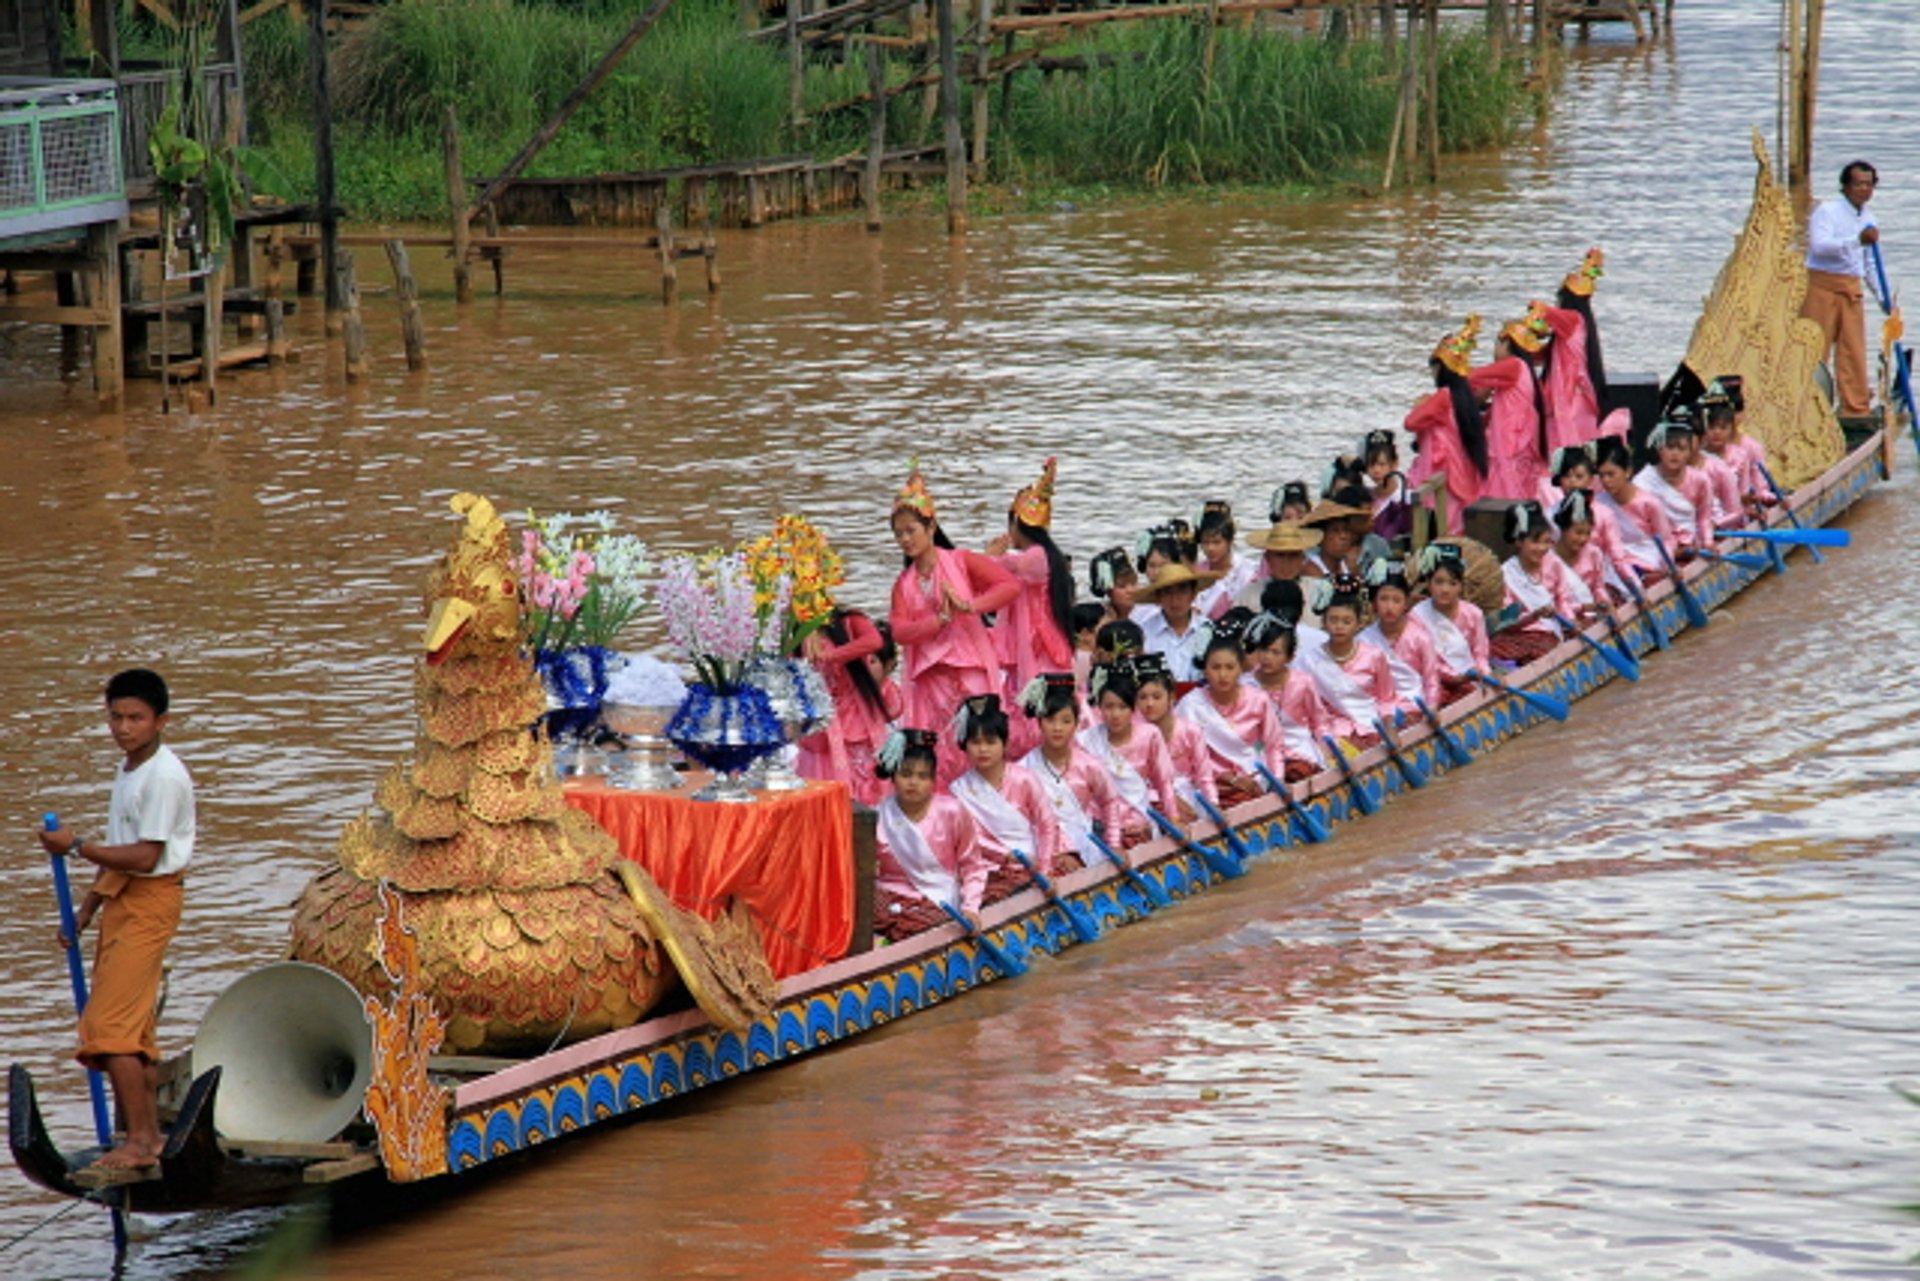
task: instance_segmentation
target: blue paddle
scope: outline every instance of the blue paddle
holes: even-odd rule
[[[1789,529],[1733,529],[1718,531],[1719,538],[1741,538],[1771,542],[1785,546],[1828,547],[1837,548],[1850,546],[1850,532],[1843,529],[1801,527]]]
[[[1350,763],[1332,736],[1322,735],[1323,742],[1335,761],[1349,789],[1349,794],[1355,807],[1364,815],[1370,816],[1377,813],[1378,806],[1370,794],[1353,773]]]
[[[1016,849],[1010,853],[1028,871],[1034,882],[1050,902],[1061,910],[1077,938],[1082,942],[1093,942],[1102,935],[1101,927],[1084,904],[1076,903],[1063,899],[1047,876],[1042,873],[1026,853]]]
[[[1022,975],[1028,970],[1026,965],[990,939],[980,930],[953,904],[941,901],[940,907],[955,923],[959,925],[990,963],[1004,976],[1011,977]]]
[[[88,1000],[88,990],[76,912],[73,904],[65,855],[49,854],[51,868],[62,931],[66,939],[65,953],[77,1016],[83,1013]],[[103,1075],[90,1067],[86,1072],[93,1120],[97,1140],[103,1151],[111,1145],[112,1131]],[[116,1257],[124,1255],[127,1247],[127,1232],[124,1211],[113,1207],[112,1220]],[[43,829],[49,833],[59,830],[60,822],[56,813],[43,813]]]
[[[1756,460],[1755,466],[1773,494],[1778,504],[1785,515],[1789,525],[1796,529],[1804,528],[1797,515],[1788,504],[1785,493],[1781,490],[1765,463]],[[1809,545],[1808,549],[1816,564],[1824,563],[1825,557],[1815,546]]]
[[[1234,856],[1243,864],[1252,857],[1252,852],[1219,808],[1207,799],[1196,789],[1194,799],[1223,835]]]
[[[1421,698],[1416,698],[1415,703],[1456,767],[1464,767],[1472,763],[1472,758],[1461,742],[1445,729],[1437,713]]]
[[[1609,633],[1617,653],[1638,665],[1638,660],[1621,631],[1611,607],[1604,614]]]
[[[1641,616],[1646,620],[1656,648],[1662,651],[1669,649],[1671,644],[1670,638],[1646,598],[1636,572],[1630,568],[1627,574],[1621,576],[1623,583],[1634,600]]]
[[[1148,815],[1166,834],[1182,844],[1187,850],[1201,858],[1211,872],[1222,879],[1236,878],[1245,875],[1245,869],[1230,855],[1201,844],[1193,840],[1167,817],[1156,809],[1148,807]]]
[[[1660,538],[1654,538],[1654,543],[1659,552],[1679,596],[1690,625],[1703,630],[1710,622],[1707,612],[1690,589],[1671,555]]]
[[[1596,641],[1571,620],[1556,613],[1552,616],[1566,634],[1575,636],[1610,665],[1616,672],[1629,681],[1636,682],[1640,679],[1640,670],[1637,662]]]
[[[1414,788],[1424,788],[1428,781],[1426,774],[1415,764],[1404,757],[1396,741],[1381,718],[1376,717],[1373,722],[1386,747],[1389,756],[1409,785]]]
[[[1263,763],[1256,762],[1256,770],[1272,792],[1281,798],[1291,818],[1298,821],[1298,832],[1310,843],[1321,843],[1329,839],[1330,834],[1320,821],[1294,798],[1291,787],[1273,775]]]
[[[1560,722],[1568,721],[1571,707],[1563,700],[1555,696],[1533,692],[1510,685],[1484,673],[1470,669],[1468,674],[1488,687],[1516,697],[1548,716]]]
[[[1769,558],[1745,553],[1721,553],[1712,551],[1700,550],[1695,555],[1708,560],[1730,563],[1743,568],[1759,571],[1763,571],[1771,568],[1778,570],[1782,567]],[[1777,546],[1769,544],[1777,556]]]
[[[1105,858],[1119,868],[1127,882],[1132,886],[1156,908],[1171,906],[1172,901],[1163,888],[1141,876],[1126,859],[1095,832],[1089,832],[1090,839]]]

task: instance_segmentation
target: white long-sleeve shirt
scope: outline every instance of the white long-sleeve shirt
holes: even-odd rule
[[[1846,197],[1840,196],[1825,201],[1816,208],[1809,222],[1806,269],[1856,277],[1864,275],[1864,258],[1860,235],[1865,228],[1878,226],[1872,212],[1864,207],[1856,209]]]

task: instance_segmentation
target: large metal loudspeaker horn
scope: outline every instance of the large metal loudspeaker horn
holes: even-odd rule
[[[232,983],[215,1001],[202,1020],[193,1045],[191,1069],[195,1079],[217,1065],[223,1071],[215,1099],[214,1127],[225,1139],[314,1144],[332,1138],[355,1118],[370,1080],[373,1060],[372,1033],[359,993],[340,976],[310,963],[284,962],[266,966]]]

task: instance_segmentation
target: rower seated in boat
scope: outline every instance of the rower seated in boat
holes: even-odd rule
[[[975,824],[965,808],[950,796],[936,793],[937,735],[930,730],[894,729],[877,754],[877,773],[892,783],[893,792],[877,806],[876,831],[875,933],[892,942],[948,921],[942,904],[953,904],[976,923],[993,865],[981,849]]]
[[[1253,799],[1264,791],[1257,774],[1260,765],[1277,776],[1285,771],[1281,726],[1271,701],[1261,692],[1242,684],[1246,663],[1237,628],[1229,628],[1224,620],[1207,645],[1204,662],[1205,683],[1184,696],[1175,708],[1177,716],[1200,729],[1207,747],[1207,768],[1211,770],[1218,802],[1228,807]]]
[[[1075,681],[1071,673],[1045,673],[1035,677],[1021,694],[1021,708],[1039,724],[1040,743],[1019,762],[1039,783],[1059,827],[1063,847],[1078,856],[1083,863],[1091,864],[1100,854],[1093,837],[1097,836],[1116,849],[1122,842],[1121,822],[1126,810],[1118,802],[1111,778],[1104,766],[1075,740],[1083,720]]]
[[[1284,768],[1278,775],[1289,783],[1312,776],[1327,764],[1319,737],[1326,731],[1327,710],[1311,678],[1290,668],[1299,641],[1296,629],[1286,620],[1270,612],[1256,616],[1243,631],[1243,642],[1253,668],[1242,681],[1268,696],[1279,721]]]
[[[1175,785],[1175,771],[1171,754],[1162,733],[1137,715],[1138,687],[1135,659],[1123,657],[1095,669],[1090,680],[1098,711],[1099,722],[1080,731],[1079,744],[1106,772],[1113,788],[1122,843],[1128,847],[1148,841],[1154,834],[1149,809],[1168,815],[1177,814],[1182,803]]]
[[[1465,597],[1465,557],[1459,545],[1448,543],[1432,543],[1422,550],[1419,560],[1426,597],[1413,608],[1411,616],[1425,627],[1434,642],[1440,666],[1439,677],[1442,704],[1454,702],[1472,692],[1477,684],[1469,673],[1488,670],[1491,646],[1482,610]]]
[[[1295,662],[1311,675],[1328,709],[1327,732],[1356,752],[1373,746],[1380,740],[1374,722],[1394,714],[1398,700],[1389,663],[1380,649],[1360,638],[1364,608],[1363,584],[1357,577],[1344,575],[1324,581],[1327,594],[1319,611],[1327,638],[1323,645],[1301,647]]]
[[[1031,875],[1013,853],[1023,853],[1042,874],[1053,875],[1080,867],[1078,857],[1062,851],[1060,830],[1041,785],[1024,766],[1008,760],[1009,720],[997,695],[987,694],[965,699],[954,718],[954,738],[971,766],[951,783],[950,792],[974,820],[982,849],[993,868],[987,884],[985,902],[993,903],[1028,884]]]
[[[1503,536],[1516,550],[1502,565],[1507,611],[1515,616],[1491,637],[1491,656],[1523,667],[1553,649],[1563,637],[1558,618],[1570,619],[1589,611],[1592,605],[1582,606],[1570,584],[1574,573],[1554,554],[1556,532],[1537,502],[1529,500],[1507,509]]]

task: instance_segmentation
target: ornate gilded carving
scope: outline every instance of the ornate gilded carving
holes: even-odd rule
[[[419,947],[413,931],[404,923],[402,897],[383,882],[375,890],[379,910],[369,948],[391,987],[385,998],[363,997],[367,1017],[374,1030],[374,1065],[363,1107],[377,1130],[384,1166],[390,1179],[405,1183],[447,1172],[447,1116],[451,1102],[450,1092],[430,1082],[427,1063],[444,1041],[446,1024],[430,999],[420,990]]]
[[[419,988],[445,1014],[447,1043],[452,1052],[531,1050],[637,1022],[675,981],[646,923],[612,872],[623,861],[612,838],[584,814],[565,805],[551,766],[551,746],[530,727],[545,708],[544,690],[524,652],[519,601],[506,526],[486,500],[464,493],[451,503],[464,524],[428,580],[425,656],[416,673],[417,732],[413,752],[390,770],[377,787],[374,806],[350,823],[340,839],[337,864],[316,875],[296,905],[292,955],[334,969],[369,997],[381,997],[391,986],[378,960],[379,899],[375,882],[391,884],[418,939]]]
[[[1782,486],[1795,487],[1823,473],[1845,454],[1845,443],[1836,415],[1815,382],[1815,368],[1826,356],[1826,341],[1817,324],[1800,316],[1807,285],[1798,227],[1788,193],[1775,182],[1765,147],[1756,129],[1752,145],[1758,168],[1748,219],[1720,270],[1689,343],[1685,361],[1704,381],[1732,372],[1742,376],[1746,408],[1742,426],[1764,443],[1772,471]]]

